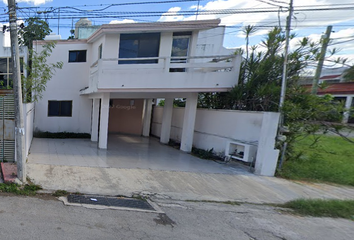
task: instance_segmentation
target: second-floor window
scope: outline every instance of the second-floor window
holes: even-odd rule
[[[85,50],[71,50],[73,51],[69,51],[69,62],[86,62],[86,55],[87,51]]]
[[[119,54],[119,58],[142,58],[159,57],[160,33],[143,33],[141,34],[120,34]],[[158,59],[154,59],[140,60],[119,60],[118,64],[145,64],[158,63]]]

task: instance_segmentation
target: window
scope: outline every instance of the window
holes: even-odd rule
[[[136,58],[159,57],[160,33],[144,33],[142,34],[121,34],[120,37],[119,54],[119,58]],[[119,60],[118,64],[141,64],[158,63],[158,59],[154,59],[150,60]]]
[[[171,63],[187,63],[187,57],[189,53],[189,45],[191,36],[191,32],[178,32],[173,34],[171,57],[174,57],[171,59]],[[184,72],[187,70],[184,68],[170,68],[170,72]],[[175,58],[177,57],[182,57],[180,58]]]
[[[12,72],[12,58],[0,58],[0,89],[12,89],[13,85],[12,78],[11,80]],[[20,61],[20,68],[21,74],[22,76],[24,72],[23,65],[23,59],[21,56]]]
[[[102,59],[102,44],[101,44],[98,49],[98,59]]]
[[[59,101],[51,100],[53,101],[48,101],[48,116],[50,117],[54,116],[67,117],[71,117],[72,115],[72,101]]]
[[[88,51],[84,50],[76,50],[74,51],[69,51],[69,62],[86,62],[86,52]]]

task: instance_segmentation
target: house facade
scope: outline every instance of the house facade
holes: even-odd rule
[[[0,32],[0,161],[14,161],[15,153],[15,122],[14,120],[15,116],[14,97],[12,87],[13,89],[12,74],[13,70],[11,64],[11,52],[10,43],[6,41],[9,40],[9,32],[3,31],[5,32]],[[19,53],[21,66],[20,69],[22,75],[26,71],[22,62],[27,61],[27,51],[26,47],[19,47]]]
[[[92,141],[97,142],[100,149],[107,149],[108,133],[119,133],[150,136],[152,104],[157,98],[165,100],[160,139],[161,143],[168,143],[170,138],[173,103],[174,98],[186,98],[186,105],[183,118],[183,127],[181,135],[181,150],[188,152],[192,149],[198,92],[220,92],[227,91],[237,83],[241,60],[241,56],[232,54],[222,47],[224,28],[219,26],[220,20],[204,20],[200,21],[112,24],[103,25],[87,39],[58,40],[55,48],[48,62],[62,61],[64,64],[62,69],[55,72],[53,77],[48,83],[42,99],[36,103],[35,109],[34,131],[90,133]],[[34,41],[34,49],[39,51],[47,41]]]

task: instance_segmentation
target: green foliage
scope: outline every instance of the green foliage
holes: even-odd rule
[[[185,99],[184,99],[176,98],[178,99],[174,99],[174,104],[173,102],[174,107],[185,107]],[[160,100],[158,104],[158,106],[164,106],[165,104],[165,100]]]
[[[31,184],[27,184],[22,186],[15,183],[0,183],[0,192],[13,193],[17,195],[24,195],[28,196],[31,195],[35,195],[38,190],[42,189],[39,185]]]
[[[350,82],[354,81],[354,66],[351,66],[351,67],[347,69],[344,73],[343,77],[346,82]]]
[[[47,59],[51,56],[52,50],[55,46],[55,42],[49,42],[42,46],[42,50],[38,53],[29,48],[29,50],[32,54],[32,58],[31,65],[26,64],[25,66],[27,70],[28,76],[26,77],[23,76],[22,82],[24,91],[24,102],[29,102],[33,101],[35,102],[42,98],[42,92],[45,91],[47,82],[51,79],[57,69],[61,69],[63,65],[63,62],[48,63]]]
[[[34,137],[41,138],[90,138],[91,136],[91,135],[87,133],[83,133],[65,132],[54,132],[56,133],[48,132],[44,132],[36,131],[38,132],[34,132]]]
[[[33,40],[42,40],[53,31],[49,28],[49,24],[47,22],[36,17],[29,17],[25,22],[25,27],[19,30],[19,34],[20,36],[19,41],[20,45],[23,45],[28,47],[28,49],[32,49],[33,47]]]
[[[70,193],[64,190],[56,190],[52,195],[56,197],[65,196],[69,194]]]
[[[28,60],[26,64],[24,64],[27,71],[27,76],[23,76],[22,81],[22,86],[24,99],[24,102],[28,102],[37,101],[42,98],[42,93],[45,89],[47,83],[53,75],[56,69],[61,69],[63,65],[63,62],[49,63],[47,62],[47,58],[52,54],[52,50],[55,46],[55,42],[49,42],[42,46],[42,50],[39,52],[33,51],[33,40],[42,40],[53,31],[49,27],[48,23],[36,17],[30,17],[25,22],[25,27],[19,30],[19,44],[28,47]]]
[[[301,138],[299,137],[294,144],[290,157],[291,161],[284,162],[282,169],[276,173],[278,176],[290,179],[299,180],[328,182],[354,186],[354,157],[353,144],[342,138],[337,136],[313,135],[307,136],[303,134]]]
[[[321,46],[321,42],[316,42],[312,41],[308,38],[302,38],[289,52],[288,56],[287,89],[285,101],[283,108],[279,109],[280,94],[281,90],[284,58],[283,49],[285,42],[285,35],[279,28],[275,28],[269,32],[259,46],[248,46],[248,38],[255,30],[249,26],[243,31],[246,37],[246,51],[240,50],[236,53],[246,55],[244,61],[242,62],[238,81],[238,85],[234,86],[229,93],[205,93],[199,94],[199,107],[210,108],[218,108],[253,111],[282,111],[284,118],[283,124],[288,128],[287,139],[288,146],[287,157],[292,157],[293,143],[304,134],[313,134],[319,131],[326,131],[335,129],[339,133],[340,128],[344,126],[340,124],[345,110],[343,104],[334,103],[332,96],[327,96],[321,97],[309,94],[307,90],[298,85],[298,81],[303,71],[308,67],[313,65],[318,60]],[[333,62],[343,64],[347,60],[339,58]],[[283,143],[278,142],[279,149]],[[336,54],[335,49],[330,54]],[[293,34],[291,38],[296,37]]]
[[[205,159],[216,159],[216,157],[213,152],[214,149],[212,148],[208,150],[206,150],[195,148],[193,146],[192,150],[192,154],[200,158]]]
[[[294,200],[278,206],[293,209],[297,213],[303,215],[308,215],[316,217],[323,217],[344,218],[354,220],[354,200],[333,200],[311,199],[297,199],[299,200]]]

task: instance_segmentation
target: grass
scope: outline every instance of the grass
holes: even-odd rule
[[[315,217],[325,217],[340,218],[344,218],[354,220],[354,200],[332,200],[310,199],[297,199],[299,200],[294,200],[278,206],[292,209],[296,213],[302,215],[307,215]]]
[[[42,189],[39,185],[31,184],[27,184],[22,186],[15,183],[0,183],[0,192],[12,193],[18,195],[24,195],[28,196],[32,195],[36,195],[37,191],[41,189]]]
[[[58,197],[65,196],[69,194],[70,193],[64,190],[56,190],[52,195],[56,197]]]
[[[284,162],[282,170],[277,173],[278,176],[295,180],[300,180],[326,182],[354,186],[354,144],[345,140],[340,137],[332,136],[322,136],[319,141],[313,146],[314,137],[308,137],[302,140],[297,143],[294,150],[298,155],[297,159],[289,160]]]

